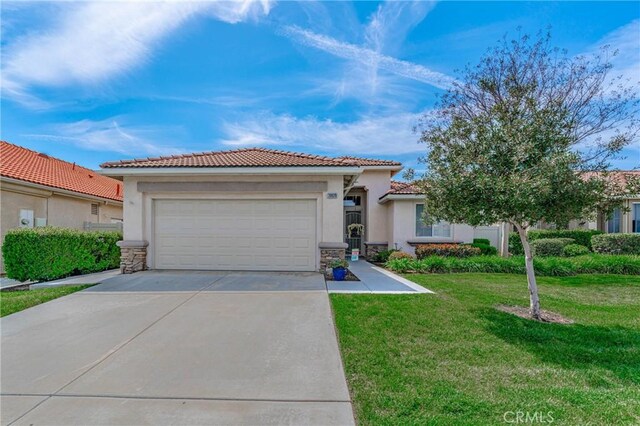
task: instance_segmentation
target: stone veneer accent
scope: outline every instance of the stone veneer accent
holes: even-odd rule
[[[380,252],[388,249],[388,242],[365,242],[365,252],[364,254],[366,259],[370,261],[375,259],[376,255]]]
[[[148,241],[120,241],[116,244],[121,248],[121,255],[120,270],[122,274],[129,274],[140,271],[146,270],[146,260]]]
[[[331,262],[337,259],[345,260],[345,255],[348,244],[342,243],[321,242],[319,245],[320,251],[320,270],[325,276],[325,278],[330,279],[332,278],[332,269],[328,266]]]

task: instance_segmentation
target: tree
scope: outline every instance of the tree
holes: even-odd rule
[[[550,223],[567,223],[571,220],[593,216],[595,206],[613,209],[616,203],[606,202],[621,196],[609,179],[610,161],[618,156],[623,148],[634,141],[638,132],[638,93],[636,84],[609,75],[612,67],[610,60],[616,53],[607,48],[591,56],[569,57],[566,52],[550,47],[550,35],[542,32],[534,39],[526,35],[510,42],[504,39],[487,53],[475,67],[468,66],[440,99],[436,112],[424,116],[419,127],[422,141],[427,145],[427,171],[419,183],[426,194],[425,210],[429,220],[444,220],[476,226],[507,222],[517,230],[524,247],[531,317],[540,320],[540,305],[531,249],[526,231],[541,219]]]

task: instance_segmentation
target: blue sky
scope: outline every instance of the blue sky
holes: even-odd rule
[[[166,3],[135,2],[2,2],[2,139],[93,168],[108,160],[256,146],[333,155],[347,154],[400,160],[413,168],[424,151],[412,129],[421,115],[433,108],[436,99],[459,68],[478,61],[481,55],[503,35],[518,36],[517,28],[532,34],[551,25],[554,44],[567,49],[570,54],[588,53],[607,43],[621,52],[614,62],[614,72],[636,80],[640,74],[640,2],[555,2],[274,2],[266,0],[234,2]],[[640,165],[640,149],[637,144],[624,151],[627,158],[614,164],[627,169]]]

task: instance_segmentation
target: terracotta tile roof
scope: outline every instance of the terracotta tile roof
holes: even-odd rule
[[[419,187],[418,187],[413,183],[409,182],[405,182],[391,181],[391,189],[379,198],[380,200],[388,195],[418,195],[422,194],[422,192]]]
[[[393,161],[351,157],[342,157],[334,158],[325,156],[260,148],[246,148],[234,150],[197,153],[150,158],[118,161],[105,163],[100,166],[106,168],[169,167],[310,167],[326,167],[393,166],[401,167],[401,163]]]
[[[108,162],[100,166],[104,168],[170,167],[306,167],[332,167],[357,166],[341,160],[324,156],[259,148],[246,148],[236,150],[198,153],[151,158]]]
[[[347,156],[341,156],[336,158],[347,163],[359,166],[401,166],[401,163],[396,161],[375,159],[364,158]]]
[[[74,164],[0,140],[0,176],[66,190],[111,200],[122,201],[122,182],[102,175],[96,172]]]
[[[628,184],[628,179],[634,176],[635,180],[640,179],[640,170],[623,170],[619,171],[613,171],[609,172],[608,177],[609,181],[612,181],[616,183],[624,186]],[[586,172],[582,174],[583,179],[588,179],[594,176],[600,175],[596,172]]]

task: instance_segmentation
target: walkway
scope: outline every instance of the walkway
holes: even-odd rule
[[[395,274],[387,270],[376,266],[362,259],[357,261],[350,261],[349,270],[361,280],[359,281],[327,281],[327,288],[330,293],[361,293],[384,294],[404,294],[433,293],[433,292],[421,286]]]

